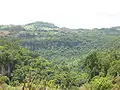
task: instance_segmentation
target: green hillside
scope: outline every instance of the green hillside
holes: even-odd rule
[[[65,27],[61,28],[51,23],[43,22],[37,22],[39,21],[23,25],[0,25],[0,89],[5,90],[47,90],[45,89],[52,90],[119,90],[120,82],[119,78],[120,72],[120,45],[120,27],[103,28],[99,29],[98,28],[90,29],[70,29]]]

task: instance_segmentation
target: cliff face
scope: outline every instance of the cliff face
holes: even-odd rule
[[[0,36],[6,36],[10,34],[10,32],[8,31],[0,31]]]

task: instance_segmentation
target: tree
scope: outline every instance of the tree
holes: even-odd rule
[[[90,90],[111,90],[112,89],[113,85],[111,80],[108,79],[110,78],[104,77],[95,76],[91,81],[89,85],[87,86],[89,89]]]
[[[94,76],[99,75],[99,74],[101,70],[101,62],[100,62],[98,57],[97,54],[98,56],[97,52],[93,52],[89,54],[88,55],[85,60],[85,65],[86,69],[89,74],[90,79],[92,79]]]
[[[111,63],[111,67],[109,68],[108,73],[109,75],[113,75],[114,77],[120,75],[120,60],[116,60]]]

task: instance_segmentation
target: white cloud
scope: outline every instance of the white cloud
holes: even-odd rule
[[[119,11],[120,5],[119,6],[120,1],[118,0],[0,0],[0,24],[23,24],[34,21],[40,21],[51,22],[61,27],[65,26],[71,28],[88,28],[101,27],[105,27],[116,26],[120,25],[120,9]]]

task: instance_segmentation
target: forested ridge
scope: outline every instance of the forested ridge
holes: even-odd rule
[[[119,90],[120,88],[120,50],[120,26],[108,28],[81,29],[83,28],[77,29],[70,29],[65,27],[61,28],[51,23],[45,22],[37,22],[39,21],[23,25],[0,25],[0,89],[5,90]]]

